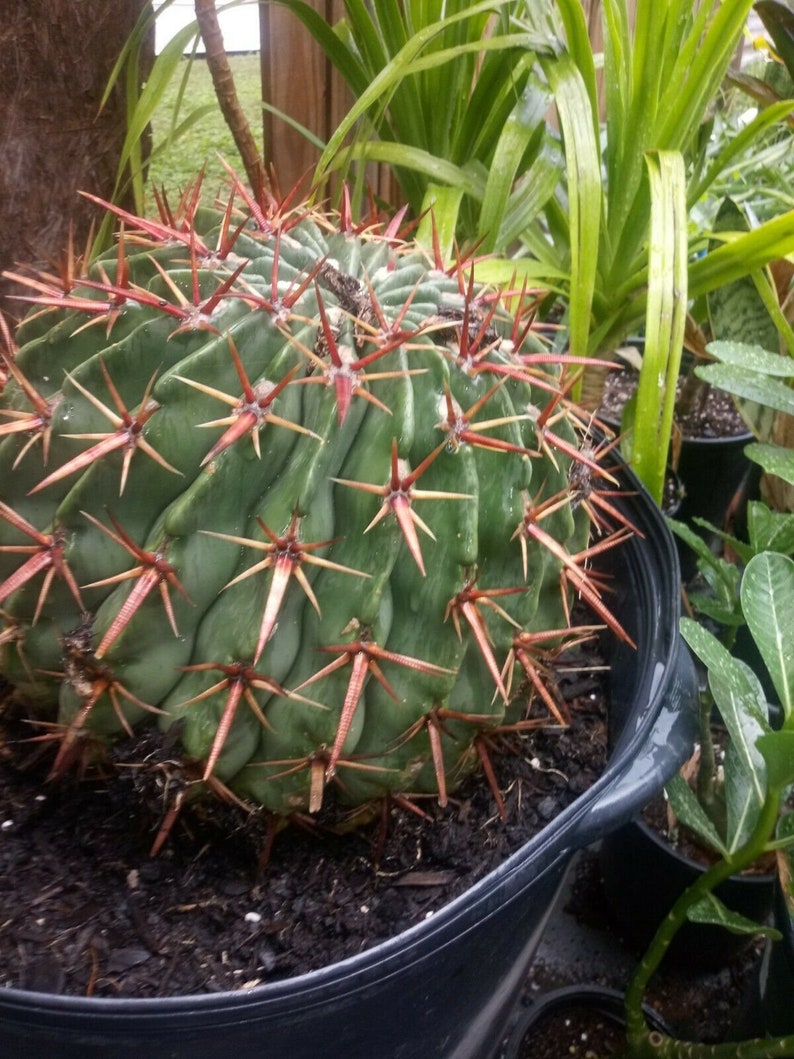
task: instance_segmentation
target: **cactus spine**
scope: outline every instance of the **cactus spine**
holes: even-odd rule
[[[571,591],[584,595],[604,621],[621,633],[586,568],[591,515],[613,543],[627,534],[607,502],[591,489],[604,472],[580,440],[580,423],[566,396],[566,358],[550,359],[520,315],[511,319],[495,293],[476,287],[462,263],[447,270],[399,235],[398,223],[354,227],[350,220],[252,198],[234,176],[228,206],[218,214],[197,207],[197,188],[157,222],[124,215],[116,249],[96,260],[84,277],[27,276],[36,307],[2,357],[8,378],[0,404],[0,666],[44,741],[54,744],[53,777],[97,759],[109,742],[143,725],[176,726],[191,784],[263,806],[280,816],[319,808],[328,785],[353,806],[391,792],[445,794],[483,758],[486,734],[523,717],[525,679],[556,709],[540,678],[544,659],[565,637]]]

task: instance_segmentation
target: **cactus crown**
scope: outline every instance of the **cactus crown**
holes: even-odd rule
[[[625,537],[630,530],[597,486],[608,476],[582,438],[584,420],[568,400],[569,364],[547,352],[531,330],[527,292],[513,292],[513,318],[497,293],[477,286],[463,261],[448,269],[400,236],[399,223],[352,225],[346,208],[338,217],[267,198],[256,201],[235,176],[226,208],[216,213],[198,207],[199,182],[173,211],[161,200],[159,221],[124,214],[115,250],[97,259],[84,276],[25,276],[36,306],[2,356],[8,379],[0,404],[0,667],[39,728],[34,738],[55,744],[52,777],[95,760],[108,742],[144,723],[176,728],[191,786],[260,805],[280,816],[318,809],[329,784],[352,806],[391,792],[445,796],[460,777],[486,758],[489,732],[523,722],[528,686],[559,723],[565,719],[542,675],[560,645],[591,630],[571,630],[568,607],[575,591],[621,636],[587,564],[592,553]],[[593,524],[603,540],[588,545]]]

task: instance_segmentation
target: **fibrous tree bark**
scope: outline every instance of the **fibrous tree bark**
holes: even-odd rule
[[[0,272],[26,263],[42,264],[59,257],[73,229],[75,246],[83,246],[96,214],[95,207],[76,193],[83,189],[108,198],[114,190],[121,147],[126,133],[124,83],[119,81],[102,112],[98,108],[113,67],[142,10],[149,7],[148,0],[3,0],[0,29]],[[13,285],[0,279],[0,307],[16,317],[25,306],[6,297]]]

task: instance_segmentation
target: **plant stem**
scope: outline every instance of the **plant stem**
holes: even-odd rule
[[[220,29],[214,0],[194,0],[196,17],[205,47],[207,64],[221,111],[241,156],[249,182],[258,197],[266,184],[266,179],[264,163],[239,100]]]
[[[717,770],[714,745],[711,728],[712,701],[710,695],[702,694],[699,708],[700,754],[697,776],[697,797],[721,834],[725,815],[717,812],[716,783]]]
[[[740,849],[717,863],[696,880],[677,900],[654,936],[627,989],[625,1003],[627,1026],[627,1056],[631,1059],[773,1059],[777,1057],[794,1057],[794,1036],[775,1039],[766,1038],[712,1045],[677,1040],[648,1029],[642,1011],[642,1000],[650,980],[662,961],[673,939],[687,918],[688,911],[727,878],[744,870],[762,854],[775,827],[781,798],[781,789],[769,786],[767,797],[752,835]]]

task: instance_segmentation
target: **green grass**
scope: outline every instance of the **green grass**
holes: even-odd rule
[[[244,178],[242,162],[218,106],[210,74],[204,57],[197,57],[192,62],[187,86],[180,109],[178,123],[205,105],[213,105],[213,111],[194,123],[165,151],[155,153],[150,166],[149,181],[157,188],[164,187],[169,194],[169,200],[174,202],[179,191],[197,174],[202,165],[206,163],[205,198],[211,199],[224,183],[224,170],[217,157],[219,152]],[[262,119],[260,77],[260,57],[258,53],[229,56],[238,96],[254,135],[261,148],[262,138]],[[165,92],[152,122],[154,150],[167,138],[172,123],[174,107],[185,68],[190,61],[187,57]],[[150,198],[146,208],[153,209],[153,203]]]

